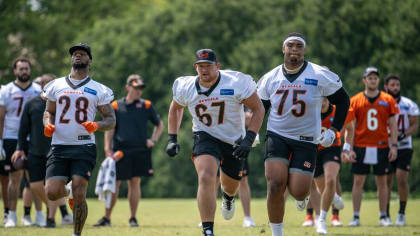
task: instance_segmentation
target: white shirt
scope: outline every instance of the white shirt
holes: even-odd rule
[[[89,134],[81,124],[87,121],[94,121],[95,116],[98,106],[109,104],[114,98],[112,90],[105,86],[89,78],[75,87],[66,76],[52,81],[46,85],[43,94],[49,101],[56,102],[55,129],[52,139],[52,144],[71,145],[79,145],[91,143],[95,143],[95,138],[94,134]]]
[[[179,104],[183,106],[187,106],[193,118],[192,132],[203,131],[220,140],[227,143],[232,144],[241,137],[245,137],[245,123],[244,108],[242,102],[256,92],[256,84],[251,76],[236,71],[226,70],[220,70],[220,80],[208,96],[204,94],[199,94],[197,87],[200,88],[197,76],[187,76],[177,78],[173,85],[173,99]]]
[[[342,83],[338,76],[332,72],[318,65],[308,62],[306,67],[303,70],[293,82],[289,82],[285,76],[281,64],[263,76],[258,83],[258,94],[262,100],[270,100],[271,106],[268,121],[267,130],[291,139],[309,142],[317,144],[321,134],[321,109],[323,97],[328,96],[333,94],[342,87]]]
[[[0,106],[5,106],[6,111],[4,124],[3,135],[3,139],[18,139],[18,132],[20,124],[20,121],[24,106],[28,100],[39,95],[41,92],[41,88],[37,83],[32,83],[25,89],[21,88],[13,82],[11,82],[6,85],[1,87],[0,92]]]
[[[417,104],[415,103],[410,99],[406,97],[401,96],[399,101],[398,104],[400,113],[395,116],[397,123],[399,132],[400,131],[405,132],[409,127],[409,121],[408,116],[417,116],[420,114],[419,109]],[[412,136],[408,136],[402,140],[398,142],[398,149],[412,149]]]

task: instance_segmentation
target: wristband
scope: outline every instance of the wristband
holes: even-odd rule
[[[352,146],[348,143],[344,143],[343,147],[343,151],[350,151],[351,147]]]

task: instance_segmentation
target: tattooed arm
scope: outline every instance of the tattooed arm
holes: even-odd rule
[[[46,104],[46,108],[43,117],[43,122],[44,126],[47,126],[49,124],[53,124],[54,126],[55,122],[56,108],[56,103],[51,101],[47,100]]]
[[[98,130],[104,131],[109,130],[114,128],[116,123],[116,119],[114,110],[111,104],[108,104],[104,105],[98,106],[98,109],[101,114],[103,119],[102,120],[97,122],[98,126]]]

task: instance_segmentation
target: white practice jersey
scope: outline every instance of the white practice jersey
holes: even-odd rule
[[[251,76],[236,71],[224,70],[220,70],[220,79],[218,83],[214,85],[208,91],[208,95],[200,93],[201,90],[198,81],[198,76],[187,76],[177,78],[173,86],[173,99],[182,106],[187,106],[193,118],[193,132],[203,131],[216,138],[226,143],[233,144],[242,136],[242,139],[245,135],[245,122],[244,107],[242,103],[243,100],[249,98],[252,94],[256,92],[256,84]]]
[[[41,88],[37,83],[32,83],[25,89],[20,88],[16,83],[11,82],[6,85],[1,87],[0,92],[0,106],[5,106],[6,112],[4,124],[3,135],[3,139],[18,139],[18,132],[20,124],[20,121],[24,106],[28,100],[36,96],[39,96],[41,92]]]
[[[271,101],[271,107],[268,120],[267,130],[291,139],[309,142],[317,144],[321,134],[321,109],[323,97],[328,96],[333,94],[342,87],[342,83],[338,76],[332,72],[318,65],[309,62],[305,62],[300,73],[293,76],[298,77],[291,83],[285,76],[282,65],[278,66],[263,76],[258,83],[258,94],[261,99]]]
[[[84,144],[95,143],[95,134],[89,134],[82,125],[83,122],[90,121],[94,121],[95,116],[98,106],[109,104],[114,98],[112,90],[105,86],[89,78],[88,78],[79,85],[73,85],[67,76],[52,81],[46,85],[43,96],[44,95],[49,101],[56,102],[55,129],[52,139],[52,144],[60,145],[80,145]]]
[[[419,109],[417,104],[415,103],[410,99],[406,97],[401,96],[399,101],[398,104],[400,113],[395,116],[397,121],[398,129],[401,132],[405,132],[409,127],[409,121],[408,117],[411,116],[417,116],[420,114]],[[411,136],[409,136],[404,139],[398,142],[398,149],[412,149],[412,140]]]

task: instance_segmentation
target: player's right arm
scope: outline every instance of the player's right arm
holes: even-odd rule
[[[47,100],[46,104],[46,108],[43,117],[43,121],[44,127],[48,126],[50,124],[54,125],[55,121],[56,109],[56,103],[49,100]]]
[[[169,110],[168,115],[168,144],[166,148],[166,151],[168,155],[173,157],[174,156],[178,153],[180,148],[178,143],[177,142],[177,135],[182,120],[184,107],[178,103],[174,100],[172,100]]]

